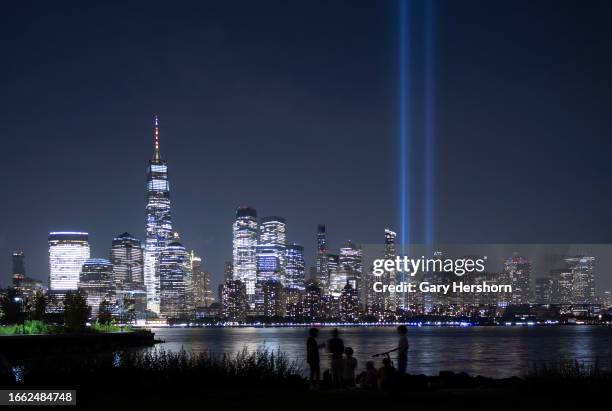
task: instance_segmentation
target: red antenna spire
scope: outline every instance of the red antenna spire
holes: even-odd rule
[[[155,115],[155,129],[154,133],[155,137],[155,148],[154,159],[159,161],[160,157],[159,146],[159,124],[158,117],[159,116]]]

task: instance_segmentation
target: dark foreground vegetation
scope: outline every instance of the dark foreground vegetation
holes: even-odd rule
[[[213,357],[205,354],[173,353],[153,349],[147,353],[124,351],[104,354],[89,352],[84,355],[47,356],[11,364],[11,372],[2,374],[2,388],[31,389],[77,389],[77,404],[82,407],[107,406],[118,403],[135,406],[211,406],[228,408],[309,410],[329,409],[350,410],[407,409],[411,410],[450,409],[456,410],[493,409],[572,409],[599,400],[607,400],[612,384],[610,375],[600,371],[597,365],[589,367],[576,363],[562,363],[536,367],[524,378],[492,379],[442,371],[438,376],[410,375],[397,379],[396,383],[386,391],[326,387],[324,383],[319,390],[312,391],[297,365],[280,352],[261,351],[249,353],[244,351],[234,356]]]

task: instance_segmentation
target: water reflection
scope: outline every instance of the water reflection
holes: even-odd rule
[[[612,328],[583,326],[558,327],[410,327],[408,336],[410,345],[408,369],[410,373],[434,375],[443,370],[448,370],[492,377],[505,377],[524,374],[537,362],[557,362],[561,359],[584,361],[589,363],[599,359],[601,367],[610,369],[612,358]],[[308,329],[304,327],[292,328],[171,328],[155,329],[156,337],[167,342],[156,347],[178,352],[183,347],[186,351],[208,352],[214,355],[233,354],[245,348],[252,350],[266,348],[274,351],[279,349],[302,365],[305,359],[305,347]],[[397,346],[398,338],[394,327],[350,327],[339,329],[345,345],[353,348],[358,362],[358,369],[362,369],[373,354],[386,351]],[[330,337],[331,328],[322,328],[319,340],[324,341]],[[327,366],[328,354],[322,352],[322,366]]]

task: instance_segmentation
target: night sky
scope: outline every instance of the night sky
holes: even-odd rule
[[[8,285],[12,249],[24,249],[29,277],[48,279],[48,231],[57,230],[89,231],[93,257],[108,257],[112,237],[126,231],[144,240],[145,170],[153,151],[153,115],[159,114],[162,157],[168,161],[174,225],[184,245],[203,256],[216,284],[221,280],[223,261],[231,259],[231,227],[236,206],[248,204],[257,209],[259,216],[278,215],[287,218],[289,240],[304,244],[308,266],[313,263],[316,223],[327,223],[332,252],[348,239],[361,243],[381,243],[385,225],[398,228],[398,207],[398,1],[348,1],[140,2],[3,2],[0,11],[0,120],[2,196],[0,203],[0,284]],[[435,240],[439,242],[487,243],[562,242],[593,243],[612,242],[612,31],[610,2],[510,1],[448,1],[435,2],[432,76],[435,86]],[[423,2],[410,2],[410,139],[411,240],[423,242],[424,190],[425,7]],[[598,273],[599,284],[612,285],[612,273]]]

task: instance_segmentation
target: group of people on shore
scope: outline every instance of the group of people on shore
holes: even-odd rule
[[[324,379],[331,387],[354,387],[358,386],[364,389],[376,389],[385,390],[390,388],[398,378],[406,373],[407,363],[407,355],[409,347],[407,336],[407,326],[401,325],[396,328],[399,336],[398,345],[386,352],[373,355],[375,357],[383,355],[382,366],[377,370],[373,361],[366,361],[365,370],[356,376],[358,361],[353,357],[354,352],[353,348],[345,346],[344,341],[340,338],[338,329],[333,329],[329,340],[325,343],[320,343],[316,340],[319,334],[319,328],[310,328],[307,343],[307,360],[310,370],[309,380],[311,389],[318,389],[321,379],[320,350],[325,348],[330,355],[330,367],[324,374]],[[393,365],[389,354],[397,351],[397,370]]]

